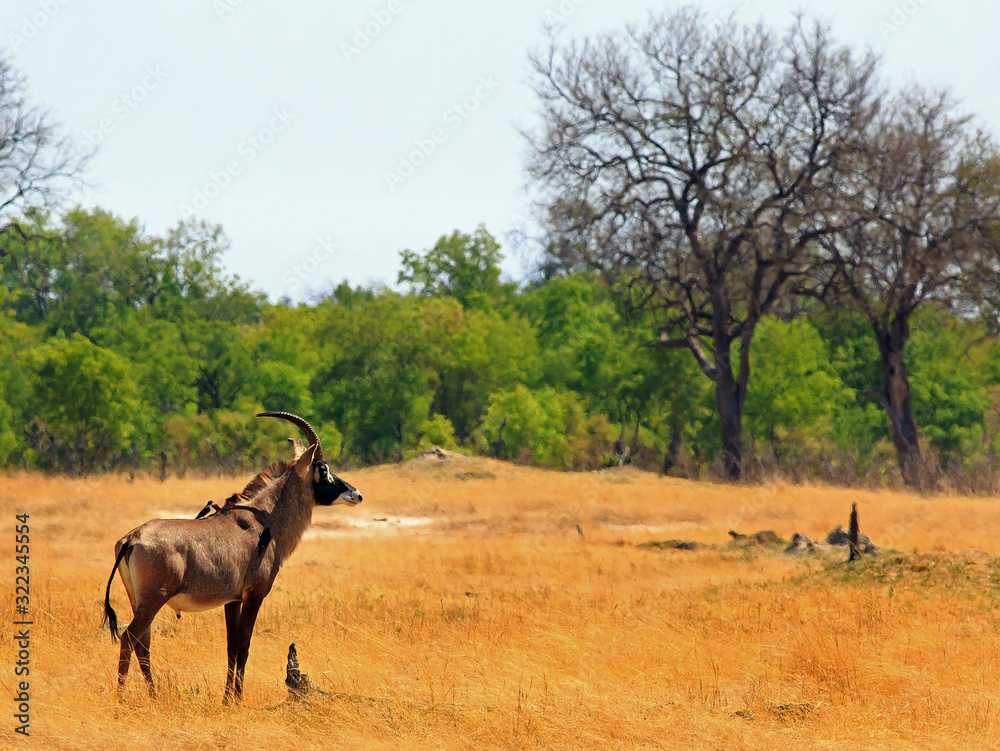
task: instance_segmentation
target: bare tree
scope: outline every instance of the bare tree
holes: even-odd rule
[[[711,26],[695,11],[683,10],[628,29],[627,33],[583,40],[561,47],[552,39],[547,55],[533,58],[544,126],[539,133],[528,135],[533,150],[528,170],[537,185],[549,239],[548,262],[563,267],[591,265],[628,284],[628,298],[639,310],[654,311],[662,346],[689,349],[705,375],[713,381],[720,423],[724,474],[738,479],[743,463],[742,413],[750,375],[749,350],[759,318],[792,294],[822,294],[829,279],[815,240],[831,230],[829,206],[856,138],[877,111],[873,56],[857,57],[831,40],[827,27],[795,21],[782,40],[762,26],[741,26],[731,21]],[[737,362],[731,357],[738,341]]]
[[[33,233],[17,220],[33,208],[49,208],[61,199],[84,164],[85,159],[76,154],[69,140],[61,135],[46,113],[26,100],[24,79],[15,72],[8,61],[0,59],[0,256],[9,255],[3,236],[15,236],[24,242],[34,238]]]
[[[869,319],[878,343],[883,379],[882,387],[865,393],[884,407],[903,479],[917,489],[933,484],[933,474],[925,464],[919,444],[907,370],[906,351],[912,315],[925,302],[970,309],[979,305],[967,295],[979,287],[991,260],[989,233],[1000,218],[1000,174],[995,144],[972,129],[969,118],[958,116],[949,95],[913,89],[898,96],[868,128],[851,181],[840,208],[854,212],[847,229],[823,239],[839,269],[842,301]]]

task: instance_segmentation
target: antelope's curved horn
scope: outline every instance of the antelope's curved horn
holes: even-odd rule
[[[316,462],[324,460],[321,442],[316,432],[312,427],[305,419],[293,414],[280,411],[275,412],[263,412],[256,415],[258,417],[274,417],[288,421],[299,428],[305,436],[308,442],[310,447],[314,445],[317,447],[315,457]]]

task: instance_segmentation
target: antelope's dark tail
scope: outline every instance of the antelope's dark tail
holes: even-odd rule
[[[110,603],[110,589],[114,579],[115,574],[121,562],[127,554],[133,547],[132,543],[126,542],[122,546],[118,554],[112,569],[107,585],[104,609],[105,618],[102,624],[107,624],[111,632],[112,641],[118,641],[120,637],[117,616]]]

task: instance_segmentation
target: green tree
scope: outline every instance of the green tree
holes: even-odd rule
[[[987,290],[997,280],[995,236],[983,229],[995,228],[1000,220],[1000,148],[963,115],[947,93],[913,89],[888,100],[879,117],[857,134],[855,176],[845,183],[837,202],[847,221],[844,229],[822,239],[837,270],[836,280],[842,292],[840,303],[868,318],[877,346],[882,375],[878,386],[866,393],[883,407],[902,476],[909,485],[920,489],[936,482],[933,470],[925,465],[920,443],[907,352],[913,316],[926,304],[982,308],[982,298],[967,299],[968,277],[978,277]]]
[[[4,301],[20,320],[33,324],[43,323],[49,332],[82,333],[89,337],[95,328],[116,324],[119,315],[129,310],[152,310],[154,317],[195,326],[204,320],[246,324],[258,320],[265,296],[222,270],[221,259],[229,245],[220,227],[199,222],[181,223],[164,237],[146,236],[137,220],[126,221],[104,210],[74,208],[63,217],[61,227],[53,224],[48,214],[35,209],[8,230],[6,241],[10,252],[0,258],[0,280],[10,293]]]
[[[463,309],[456,300],[448,298],[434,298],[420,301],[415,307],[412,328],[414,336],[425,342],[428,368],[435,374],[431,381],[434,391],[431,411],[447,418],[453,427],[458,442],[466,442],[480,422],[490,396],[494,391],[506,389],[531,378],[537,364],[537,346],[531,326],[515,313],[503,314],[493,309]]]
[[[650,321],[629,321],[615,306],[612,287],[591,273],[575,273],[565,277],[555,277],[519,296],[516,307],[536,326],[541,355],[539,383],[560,390],[570,390],[580,395],[591,414],[602,413],[618,427],[617,454],[636,456],[642,449],[659,454],[656,466],[672,467],[682,446],[709,448],[719,442],[703,432],[706,419],[711,424],[711,410],[705,413],[707,389],[693,364],[676,351],[659,349],[648,333],[655,328]]]
[[[301,415],[311,414],[313,410],[313,400],[311,391],[312,374],[291,362],[267,360],[256,363],[253,367],[253,375],[247,387],[254,400],[263,405],[272,405],[266,409],[286,411]]]
[[[317,410],[323,420],[334,423],[343,434],[346,451],[368,463],[402,458],[406,449],[419,443],[420,427],[429,416],[434,393],[435,372],[429,365],[427,341],[420,337],[416,301],[385,290],[370,300],[360,299],[353,305],[325,303],[315,335],[323,347],[322,364],[317,371],[311,387]]]
[[[466,309],[454,298],[438,296],[427,298],[381,290],[369,295],[338,296],[351,302],[325,302],[315,339],[322,344],[323,355],[311,388],[320,414],[343,430],[348,448],[370,461],[403,456],[431,434],[466,444],[480,421],[491,393],[522,381],[534,366],[536,346],[530,325],[514,313],[502,313],[494,309]]]
[[[24,357],[41,337],[41,332],[26,325],[13,320],[9,313],[0,312],[0,465],[6,465],[17,452],[25,450],[24,440],[26,436],[23,427],[28,421],[26,413],[31,392],[28,382],[29,369]]]
[[[32,369],[30,385],[38,417],[51,442],[53,465],[57,465],[60,454],[65,456],[80,473],[102,467],[114,456],[128,450],[130,438],[134,430],[133,419],[139,404],[137,386],[131,377],[128,362],[112,352],[98,347],[79,333],[67,339],[52,338],[29,353]]]
[[[878,384],[881,378],[877,345],[872,339],[870,325],[864,317],[839,307],[822,309],[808,317],[824,341],[832,370],[853,396],[834,419],[836,439],[841,451],[855,456],[861,465],[865,464],[865,458],[877,456],[875,450],[885,433],[885,418],[881,407],[862,396]]]
[[[198,339],[189,344],[197,362],[198,374],[195,380],[199,408],[204,411],[220,410],[230,410],[241,396],[249,395],[252,391],[251,383],[254,378],[250,350],[235,327],[223,321],[208,321],[203,324],[197,333]]]
[[[160,285],[163,305],[174,308],[171,318],[177,320],[193,315],[196,319],[241,324],[254,323],[260,319],[265,299],[264,293],[251,288],[236,275],[227,275],[222,266],[222,258],[229,248],[229,242],[221,226],[195,220],[181,222],[157,243],[162,265]]]
[[[807,456],[832,447],[835,437],[835,420],[854,399],[854,395],[833,370],[824,340],[810,322],[802,318],[787,322],[771,318],[761,322],[751,354],[751,364],[755,377],[748,394],[745,414],[748,428],[754,436],[771,444],[778,455],[791,453],[800,462],[807,461]]]
[[[10,313],[18,321],[37,326],[46,321],[53,304],[57,301],[54,286],[58,279],[58,269],[61,265],[62,251],[60,230],[52,224],[49,213],[37,208],[32,208],[16,221],[12,221],[0,235],[0,283],[3,293],[0,299],[4,310]]]
[[[534,391],[521,384],[513,389],[492,394],[481,430],[481,446],[499,458],[529,462],[543,466],[569,468],[578,464],[586,450],[593,427],[577,398],[573,394],[561,392],[546,387]]]
[[[547,51],[532,58],[543,124],[531,137],[530,175],[535,178],[550,261],[571,268],[595,267],[615,281],[627,280],[622,296],[652,317],[661,346],[688,350],[714,387],[724,475],[737,480],[742,471],[744,405],[751,374],[749,355],[757,323],[785,300],[813,288],[823,267],[814,249],[816,237],[830,232],[830,189],[852,166],[846,146],[876,109],[875,57],[859,57],[833,41],[827,28],[797,20],[782,38],[762,25],[741,25],[732,20],[711,24],[697,10],[682,8],[614,33],[560,45],[554,36]]]
[[[120,311],[149,304],[155,296],[158,285],[158,263],[153,242],[144,236],[137,221],[126,222],[100,209],[88,211],[78,208],[66,213],[61,229],[50,226],[46,216],[37,212],[31,214],[21,226],[27,228],[23,239],[12,248],[8,284],[17,284],[19,302],[17,309],[20,318],[30,323],[43,323],[49,332],[82,333],[89,337],[94,328],[114,320]]]
[[[997,342],[987,336],[981,324],[956,318],[937,308],[926,308],[915,317],[907,353],[911,365],[910,376],[915,416],[933,447],[945,457],[955,457],[968,463],[982,458],[985,451],[985,416],[992,403],[990,388],[997,383],[996,365],[998,354]]]
[[[422,296],[450,296],[456,298],[465,306],[481,306],[496,298],[501,291],[499,263],[502,257],[499,244],[489,233],[482,224],[470,235],[455,231],[449,236],[441,236],[433,248],[422,255],[406,249],[401,254],[401,270],[396,281],[400,284],[408,283],[413,292]]]

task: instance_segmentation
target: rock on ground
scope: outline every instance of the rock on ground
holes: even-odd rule
[[[742,548],[754,546],[775,547],[779,547],[785,545],[785,540],[781,539],[773,530],[762,530],[749,535],[739,533],[730,529],[729,534],[733,539],[728,543],[729,547],[736,548]]]
[[[787,553],[810,553],[818,551],[816,543],[811,540],[806,536],[797,532],[793,536],[791,541],[784,551]]]
[[[827,537],[826,542],[831,545],[849,546],[849,532],[844,529],[843,525],[838,525],[835,529],[831,531]],[[878,549],[866,534],[859,534],[858,541],[858,547],[860,551],[865,554],[873,554],[878,552]]]

